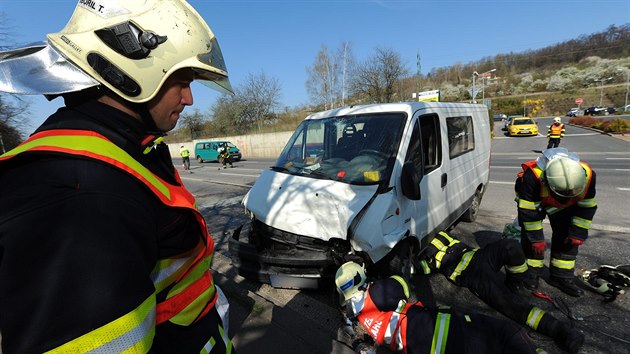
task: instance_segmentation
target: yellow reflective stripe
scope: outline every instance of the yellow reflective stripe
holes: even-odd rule
[[[184,271],[194,262],[196,255],[194,255],[187,258],[173,258],[158,260],[158,261],[151,274],[152,280],[156,289],[156,293],[158,293],[170,286],[179,276]]]
[[[429,353],[438,354],[445,353],[446,344],[447,344],[449,325],[450,327],[450,314],[438,312],[436,320],[432,342],[431,352]]]
[[[194,321],[212,299],[215,295],[214,283],[212,286],[204,291],[192,301],[183,309],[170,319],[170,322],[181,325],[189,325]],[[167,298],[170,298],[183,291],[200,278],[206,273],[211,271],[209,269],[212,257],[208,256],[202,261],[183,279],[176,284],[168,293]]]
[[[436,247],[439,251],[444,251],[448,248],[436,237],[431,242],[432,245]]]
[[[518,198],[518,208],[528,210],[537,210],[540,205],[540,202],[533,202],[523,199]]]
[[[212,336],[210,339],[204,346],[200,353],[203,354],[209,354],[216,343],[216,341]]]
[[[473,257],[477,249],[473,249],[473,250],[466,252],[462,257],[460,261],[453,272],[449,277],[452,281],[455,281],[458,276],[466,269]]]
[[[91,351],[108,352],[127,352],[131,353],[138,352],[147,352],[150,350],[155,332],[155,297],[153,294],[135,309],[121,317],[109,323],[83,335],[52,350],[46,353],[83,353]]]
[[[591,220],[586,219],[575,216],[574,216],[572,220],[572,225],[582,228],[587,230],[590,229],[592,222]]]
[[[436,268],[441,268],[441,262],[446,253],[447,249],[453,245],[460,242],[460,241],[452,238],[445,233],[440,231],[436,237],[430,243],[440,251],[433,257],[436,261]],[[441,240],[439,240],[438,236],[443,236],[449,243],[447,247]]]
[[[533,307],[530,311],[527,318],[526,324],[533,329],[536,330],[541,320],[545,313],[544,311],[536,307]]]
[[[533,231],[542,230],[543,228],[543,224],[541,220],[536,221],[528,222],[523,222],[523,225],[526,231]]]
[[[587,199],[584,199],[577,202],[578,207],[589,208],[597,206],[597,204],[595,198],[591,198]]]
[[[28,141],[11,151],[11,155],[15,155],[22,152],[33,148],[49,146],[67,149],[75,151],[80,154],[86,151],[102,156],[111,158],[130,168],[142,176],[149,183],[153,186],[168,199],[170,200],[170,192],[168,187],[160,181],[146,168],[123,150],[111,142],[100,137],[80,135],[75,136],[71,135],[62,135],[60,136],[47,136]]]
[[[226,346],[226,354],[231,354],[232,350],[232,344],[226,333],[221,325],[218,326],[220,334]]]
[[[575,266],[575,260],[564,260],[553,258],[551,260],[551,266],[562,269],[572,270]]]
[[[540,268],[544,267],[544,260],[536,259],[527,259],[527,263],[529,267]]]
[[[510,273],[515,274],[523,273],[527,271],[528,269],[527,262],[524,262],[523,264],[515,266],[506,266],[507,271]]]
[[[545,208],[547,214],[552,215],[556,213],[565,209],[566,207],[567,206],[559,207],[555,207],[549,206]]]
[[[408,285],[404,279],[400,276],[396,275],[394,275],[389,278],[392,278],[399,282],[403,288],[403,289],[405,296],[406,299],[409,298],[410,294]]]
[[[441,230],[438,234],[445,238],[449,243],[451,245],[457,242],[454,241],[458,241],[449,236],[446,232],[442,231]]]
[[[426,276],[427,275],[431,273],[431,269],[430,268],[425,260],[420,261],[420,263],[423,270],[423,272]]]

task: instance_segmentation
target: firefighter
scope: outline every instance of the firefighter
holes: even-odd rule
[[[201,16],[185,0],[130,0],[122,1],[80,1],[64,30],[49,34],[45,43],[0,54],[0,88],[11,93],[45,94],[49,99],[62,96],[66,105],[50,116],[25,142],[0,157],[0,312],[1,353],[77,353],[81,352],[176,353],[234,353],[228,334],[228,301],[215,284],[210,268],[214,250],[213,240],[191,193],[186,190],[175,168],[163,136],[175,127],[182,111],[194,101],[190,86],[193,79],[230,93],[228,75],[215,36]]]
[[[433,239],[422,253],[422,259],[419,263],[425,274],[436,272],[443,274],[448,280],[458,286],[465,287],[487,304],[507,317],[540,333],[553,338],[560,347],[571,353],[576,353],[584,342],[584,336],[568,324],[558,320],[550,314],[532,305],[519,295],[523,286],[523,282],[528,278],[528,268],[526,260],[519,242],[513,239],[503,239],[489,244],[481,248],[474,248],[452,237],[442,230]],[[505,267],[506,277],[499,271]]]
[[[507,321],[476,313],[466,313],[446,306],[434,307],[425,307],[419,302],[407,302],[409,295],[409,287],[402,277],[398,276],[367,282],[364,268],[355,262],[346,262],[337,270],[335,281],[346,317],[361,326],[377,345],[387,347],[392,351],[409,354],[422,353],[522,353],[535,354],[537,350],[524,329],[511,321]],[[361,350],[365,351],[366,347],[362,345]]]
[[[521,242],[532,277],[524,282],[529,290],[537,290],[544,263],[544,254],[547,246],[543,229],[543,219],[548,216],[552,231],[551,244],[550,275],[548,283],[571,296],[578,297],[583,296],[583,290],[579,288],[575,282],[574,270],[579,246],[583,244],[588,237],[588,232],[597,208],[595,197],[596,191],[596,174],[587,163],[580,161],[576,153],[570,153],[564,148],[546,149],[538,159],[524,163],[515,184],[519,225],[521,229]]]
[[[221,144],[221,145],[217,150],[219,154],[218,156],[220,164],[222,165],[224,169],[228,166],[226,165],[229,164],[231,169],[233,166],[231,156],[229,152],[230,148],[228,146],[225,142]],[[222,167],[217,168],[220,170],[221,168]]]
[[[561,117],[555,117],[552,124],[549,128],[547,134],[548,142],[547,149],[552,148],[557,148],[559,145],[561,140],[565,134],[565,128],[561,121]]]
[[[190,152],[188,148],[187,148],[183,145],[181,145],[180,150],[180,155],[182,158],[183,166],[185,171],[189,171],[190,173]]]

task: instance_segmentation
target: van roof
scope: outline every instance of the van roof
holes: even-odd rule
[[[342,107],[320,112],[310,114],[306,119],[319,119],[334,116],[338,116],[375,113],[384,112],[414,112],[421,109],[430,108],[471,108],[477,110],[482,110],[487,111],[487,107],[481,104],[477,104],[458,102],[402,102],[398,103],[388,103],[361,105],[349,106]]]

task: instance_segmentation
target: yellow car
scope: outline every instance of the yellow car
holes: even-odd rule
[[[536,122],[532,118],[526,117],[520,117],[516,118],[513,118],[510,123],[507,127],[507,129],[509,136],[516,136],[529,135],[534,136],[538,135],[538,126]]]

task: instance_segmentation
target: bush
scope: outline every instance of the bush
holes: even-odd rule
[[[601,130],[605,132],[618,133],[630,133],[630,124],[628,121],[621,118],[617,118],[613,120],[605,120],[604,118],[582,117],[574,117],[569,120],[569,124],[577,125],[596,129]]]

